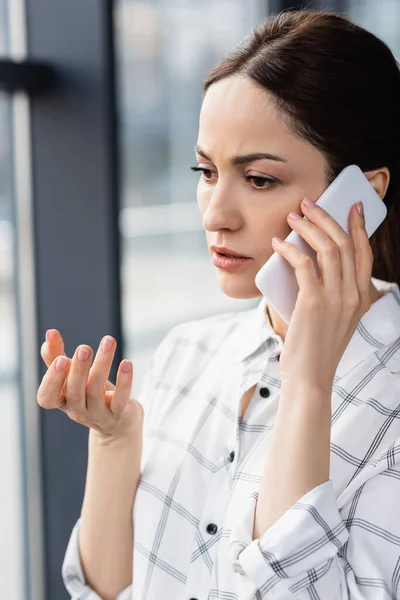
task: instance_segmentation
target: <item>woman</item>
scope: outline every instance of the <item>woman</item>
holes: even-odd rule
[[[400,75],[393,55],[381,40],[336,14],[305,10],[271,16],[216,66],[205,81],[196,152],[199,169],[198,202],[210,252],[223,292],[238,299],[260,296],[253,278],[275,250],[295,268],[300,290],[289,327],[263,297],[257,309],[192,321],[175,327],[157,348],[138,402],[129,398],[133,374],[118,373],[116,389],[107,379],[113,354],[99,350],[93,366],[65,357],[68,369],[58,373],[52,363],[64,351],[60,335],[54,329],[42,354],[50,368],[39,390],[38,401],[45,408],[58,407],[90,428],[89,466],[82,514],[73,530],[63,565],[63,580],[73,598],[197,600],[209,599],[383,599],[400,597],[400,419],[400,245],[399,224],[400,202]],[[346,165],[357,163],[388,207],[388,216],[369,241],[358,203],[350,211],[350,236],[320,207],[302,199],[315,200]],[[291,244],[272,242],[273,235],[285,239],[293,228],[317,251],[322,277],[318,280],[312,262]]]

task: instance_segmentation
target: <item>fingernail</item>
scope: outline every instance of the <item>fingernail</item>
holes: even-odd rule
[[[87,360],[89,355],[89,351],[87,349],[80,347],[78,350],[78,358],[81,362],[85,362]]]
[[[302,217],[298,214],[294,212],[290,212],[289,215],[292,219],[301,219]]]
[[[362,217],[364,217],[364,213],[363,204],[362,202],[358,202],[357,205],[357,210],[358,214]]]
[[[311,208],[315,208],[316,204],[308,198],[304,198],[303,202],[307,207]]]
[[[122,364],[122,371],[125,373],[129,373],[131,368],[131,364],[130,361],[124,361]]]
[[[61,371],[65,369],[67,365],[68,361],[67,357],[59,357],[56,363],[56,369],[59,371]]]
[[[108,336],[104,338],[102,342],[102,350],[105,352],[109,351],[111,348],[113,344],[113,339],[110,337]]]
[[[272,240],[273,244],[278,244],[282,243],[283,239],[282,241],[281,239],[277,237],[273,237]]]

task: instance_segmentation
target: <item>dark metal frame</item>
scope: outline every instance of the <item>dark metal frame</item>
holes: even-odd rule
[[[28,60],[51,65],[57,76],[57,85],[46,93],[31,97],[31,120],[33,175],[34,231],[38,354],[47,329],[57,328],[64,337],[66,353],[71,357],[80,343],[90,344],[95,353],[103,335],[110,334],[116,338],[118,344],[110,377],[114,381],[123,350],[121,328],[120,251],[118,229],[119,202],[118,149],[115,88],[113,25],[113,0],[68,0],[28,0],[27,5]],[[61,566],[72,527],[80,514],[86,477],[88,429],[75,423],[60,411],[46,411],[38,406],[41,424],[45,558],[46,599],[69,599],[61,578]],[[48,369],[40,358],[39,383]],[[37,394],[32,389],[32,403]]]
[[[19,91],[23,91],[30,95],[37,94],[43,94],[56,86],[56,71],[49,65],[36,61],[15,61],[7,59],[0,59],[0,90],[12,93]]]

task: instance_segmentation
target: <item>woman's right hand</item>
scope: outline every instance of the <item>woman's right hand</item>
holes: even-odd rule
[[[49,409],[57,408],[67,413],[71,419],[92,429],[104,440],[109,440],[130,437],[142,429],[144,412],[142,405],[130,397],[133,379],[133,368],[130,361],[123,360],[118,368],[116,387],[108,379],[116,348],[115,339],[110,336],[105,336],[113,341],[110,350],[104,351],[101,343],[91,367],[93,352],[90,346],[79,345],[71,361],[64,352],[64,344],[61,336],[57,330],[49,330],[47,337],[48,341],[41,346],[41,355],[48,368],[38,389],[37,402],[42,408]],[[57,370],[56,366],[61,356],[66,360],[65,370]],[[86,361],[79,360],[78,355],[79,350],[88,350],[88,356]],[[130,364],[130,370],[127,374],[121,370],[124,364]]]

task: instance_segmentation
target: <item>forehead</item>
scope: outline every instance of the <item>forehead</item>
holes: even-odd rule
[[[230,156],[255,152],[269,152],[285,158],[290,169],[306,173],[314,172],[325,173],[325,160],[320,151],[310,142],[293,132],[289,127],[286,116],[278,110],[274,96],[266,89],[252,80],[242,75],[236,75],[221,80],[211,85],[204,96],[199,122],[198,145],[215,160],[228,161]]]
[[[223,136],[226,144],[227,138],[236,138],[237,141],[246,139],[252,143],[259,141],[273,141],[284,138],[291,140],[295,136],[289,129],[283,116],[278,111],[274,98],[270,92],[246,77],[235,75],[212,84],[206,93],[201,107],[199,125],[199,143],[202,148],[201,137],[205,143],[210,143]]]

